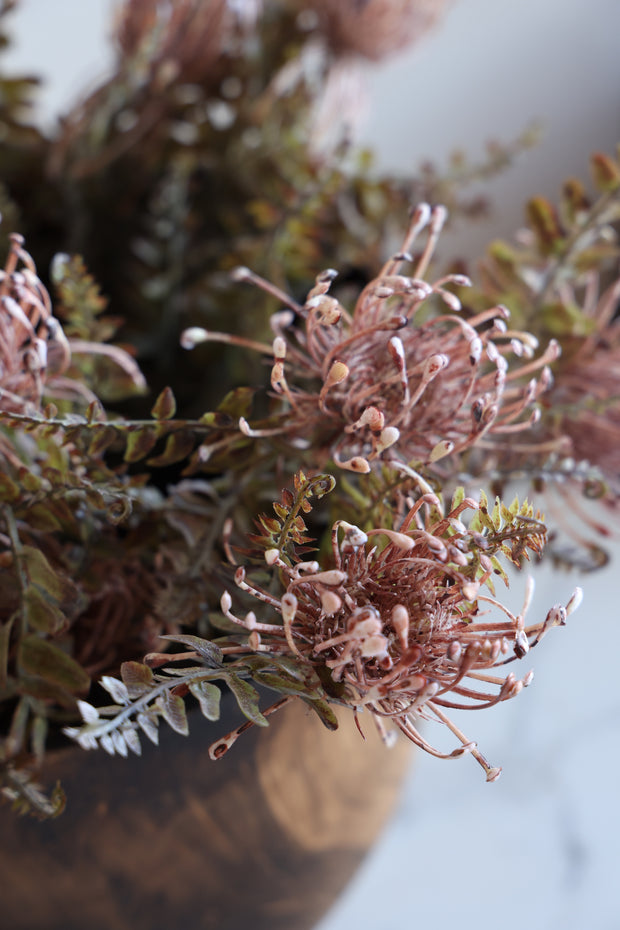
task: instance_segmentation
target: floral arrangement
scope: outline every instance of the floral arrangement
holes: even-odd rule
[[[313,3],[314,18],[285,3],[241,18],[230,3],[178,3],[169,22],[156,4],[128,0],[117,20],[118,63],[115,74],[69,115],[51,141],[22,120],[27,81],[3,80],[13,107],[2,115],[8,139],[2,163],[4,219],[26,231],[29,248],[51,265],[49,280],[41,280],[22,236],[10,232],[0,286],[0,697],[5,728],[0,743],[0,785],[15,807],[49,817],[63,810],[62,790],[46,794],[38,785],[47,743],[63,738],[114,754],[141,753],[141,735],[157,743],[160,720],[187,735],[189,701],[210,721],[218,721],[222,685],[233,694],[245,721],[230,734],[216,736],[208,752],[218,760],[249,726],[268,726],[270,715],[292,701],[303,701],[331,729],[338,727],[334,706],[348,708],[361,731],[375,725],[389,746],[398,731],[435,756],[473,755],[491,782],[500,772],[449,717],[452,710],[485,708],[516,696],[533,678],[510,670],[579,605],[581,590],[539,613],[530,583],[520,612],[509,609],[497,588],[530,559],[544,558],[548,533],[542,509],[559,493],[592,534],[608,528],[583,511],[580,499],[596,496],[607,514],[617,505],[618,376],[616,322],[620,164],[610,156],[594,155],[595,202],[576,181],[567,182],[558,208],[538,198],[528,205],[529,228],[516,244],[494,243],[474,275],[463,269],[437,270],[436,246],[448,214],[436,195],[445,194],[452,212],[474,213],[455,181],[430,175],[406,183],[342,170],[340,146],[320,151],[307,144],[320,92],[342,60],[342,4]],[[600,541],[569,525],[573,549],[553,540],[551,556],[593,567],[606,558]],[[448,752],[433,747],[420,723],[440,721],[457,741]],[[526,499],[504,497],[515,475],[530,483]],[[304,68],[309,45],[320,47],[318,76]],[[39,177],[36,210],[29,201],[25,177]],[[392,249],[394,217],[407,229],[398,249]],[[419,197],[406,225],[406,204]],[[263,689],[276,693],[264,707]]]

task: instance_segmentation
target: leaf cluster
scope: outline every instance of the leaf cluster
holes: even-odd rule
[[[542,196],[533,197],[526,205],[527,232],[517,244],[498,240],[491,243],[480,265],[480,282],[477,290],[462,292],[467,306],[480,306],[488,300],[506,305],[510,309],[514,324],[535,334],[543,344],[550,338],[558,338],[564,349],[563,360],[570,358],[580,342],[593,332],[595,321],[583,306],[586,283],[594,272],[601,280],[601,290],[617,271],[620,247],[616,231],[620,216],[620,162],[617,157],[601,153],[593,153],[590,163],[593,197],[579,178],[569,178],[564,182],[557,204]]]
[[[78,728],[70,727],[64,731],[86,749],[100,747],[110,754],[128,755],[128,751],[141,755],[140,733],[157,745],[159,723],[162,719],[176,732],[182,735],[190,733],[185,699],[190,695],[195,699],[203,716],[210,722],[219,721],[221,692],[215,681],[222,681],[234,697],[240,710],[250,723],[262,727],[268,726],[268,721],[259,708],[260,695],[255,685],[263,686],[287,697],[292,696],[302,699],[314,710],[328,729],[337,729],[337,720],[327,701],[320,680],[310,665],[285,656],[251,655],[225,662],[226,646],[234,647],[235,641],[223,639],[216,642],[185,634],[165,637],[183,645],[188,650],[171,657],[161,655],[147,656],[147,663],[127,662],[120,667],[121,680],[106,676],[101,679],[101,686],[113,697],[114,704],[97,708],[82,700],[78,705],[84,724]],[[212,757],[219,757],[224,742],[217,741],[210,750]],[[155,673],[148,663],[156,664],[170,660],[170,665]],[[177,666],[179,661],[198,660],[201,664]]]
[[[264,562],[264,551],[275,550],[286,564],[291,565],[305,554],[313,550],[307,543],[313,542],[307,531],[307,527],[302,514],[309,514],[312,509],[312,500],[321,498],[334,489],[336,482],[330,474],[323,474],[307,477],[302,470],[295,474],[293,490],[283,489],[280,502],[273,502],[274,517],[262,513],[255,522],[259,532],[247,537]]]

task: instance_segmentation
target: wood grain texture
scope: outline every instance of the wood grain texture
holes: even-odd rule
[[[53,757],[47,777],[61,780],[68,796],[67,811],[57,820],[45,823],[15,817],[7,808],[0,809],[0,905],[3,925],[12,930],[229,930],[309,930],[328,909],[352,875],[389,814],[411,754],[406,744],[386,751],[369,727],[366,743],[355,729],[351,714],[344,714],[339,731],[331,734],[305,707],[292,705],[273,717],[269,730],[251,730],[216,764],[209,759],[205,746],[218,734],[202,717],[193,720],[189,739],[162,729],[160,750],[146,745],[142,757],[127,760],[72,748]],[[238,713],[231,708],[230,718],[218,724],[218,733],[238,723]]]

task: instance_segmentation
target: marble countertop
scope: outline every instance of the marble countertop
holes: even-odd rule
[[[418,752],[393,820],[334,910],[316,930],[385,930],[405,926],[458,927],[468,930],[491,924],[506,930],[522,930],[523,926],[556,930],[616,930],[620,927],[620,800],[618,792],[620,760],[620,672],[613,666],[620,654],[620,618],[617,586],[620,546],[616,546],[615,558],[607,569],[583,577],[535,568],[536,592],[532,614],[567,598],[578,580],[586,592],[584,602],[565,628],[555,630],[524,660],[535,669],[534,682],[515,699],[485,711],[461,713],[458,722],[494,764],[502,764],[503,774],[495,784],[488,784],[472,758],[443,761]]]

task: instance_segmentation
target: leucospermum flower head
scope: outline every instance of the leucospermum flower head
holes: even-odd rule
[[[270,388],[282,404],[279,411],[262,424],[240,420],[240,429],[248,436],[283,436],[296,446],[310,446],[316,463],[331,459],[342,468],[365,474],[379,458],[427,464],[482,442],[500,446],[529,428],[539,417],[536,401],[552,382],[548,364],[558,356],[558,345],[552,341],[540,358],[533,358],[538,342],[528,333],[509,330],[507,309],[498,305],[467,319],[461,313],[461,304],[449,286],[470,284],[463,275],[447,275],[429,285],[424,277],[446,216],[445,208],[422,204],[415,210],[401,251],[387,262],[377,277],[363,289],[351,313],[328,290],[337,273],[330,269],[320,274],[303,307],[246,269],[237,270],[237,279],[251,281],[280,298],[289,309],[275,313],[271,321],[275,337],[271,346],[252,344],[273,357]],[[187,348],[210,338],[244,345],[243,339],[193,328],[184,332],[183,343]],[[421,255],[415,263],[409,249],[425,229],[429,234]],[[443,305],[443,310],[421,320],[432,296]],[[412,275],[402,273],[405,264],[413,265]]]
[[[416,41],[432,26],[440,15],[444,4],[441,0],[362,0],[313,0],[310,4],[298,4],[304,7],[309,6],[318,13],[327,37],[334,49],[341,53],[358,54],[373,60],[380,60]]]
[[[152,653],[142,663],[128,662],[121,667],[121,681],[107,677],[101,683],[115,698],[115,705],[100,710],[80,701],[83,726],[64,730],[86,748],[101,746],[109,752],[140,751],[138,729],[156,742],[160,716],[181,734],[189,732],[183,699],[189,692],[198,698],[203,714],[212,721],[218,718],[219,693],[213,682],[222,679],[230,687],[247,721],[209,746],[211,759],[219,759],[251,725],[267,726],[267,717],[295,699],[305,701],[331,730],[339,726],[331,704],[350,708],[361,731],[370,717],[388,745],[399,731],[427,752],[444,759],[471,753],[492,782],[500,773],[447,715],[451,710],[487,708],[517,695],[533,678],[529,670],[520,678],[507,669],[513,662],[524,658],[550,628],[563,624],[582,596],[577,588],[566,606],[554,605],[542,621],[526,625],[525,618],[534,586],[528,585],[523,609],[516,615],[495,596],[493,576],[505,574],[498,555],[517,563],[542,547],[545,528],[528,502],[505,507],[498,498],[491,510],[483,492],[478,502],[457,489],[447,510],[422,477],[405,467],[406,478],[393,493],[392,525],[362,528],[340,518],[331,527],[331,548],[318,560],[307,560],[309,538],[303,515],[311,510],[310,498],[320,498],[336,484],[330,475],[295,475],[294,490],[283,491],[281,503],[274,503],[274,518],[263,514],[257,521],[259,533],[248,538],[254,555],[262,551],[260,575],[237,564],[234,581],[253,608],[243,615],[234,608],[230,590],[221,595],[222,618],[213,621],[228,633],[212,642],[187,633],[165,636],[190,650],[173,654]],[[420,733],[420,719],[438,720],[458,739],[458,746],[448,754],[436,748]],[[258,692],[248,682],[252,680],[280,693],[279,699],[260,713]],[[224,546],[231,561],[237,563],[225,530]],[[264,585],[265,565],[273,577]]]
[[[37,275],[33,260],[25,250],[23,237],[15,233],[9,236],[10,247],[4,269],[0,270],[0,411],[20,412],[30,406],[39,407],[46,382],[51,375],[62,373],[69,365],[70,351],[60,323],[53,315],[49,294]]]
[[[59,319],[55,317],[50,295],[38,276],[34,261],[24,247],[24,239],[19,233],[10,233],[9,249],[4,268],[0,270],[0,413],[29,414],[40,410],[44,397],[73,400],[86,404],[98,399],[83,381],[73,377],[68,369],[78,355],[106,355],[127,377],[129,384],[141,391],[147,387],[144,378],[132,356],[119,347],[111,344],[67,337]],[[70,261],[67,255],[58,252],[53,264],[58,270]]]
[[[281,623],[259,622],[253,610],[241,617],[233,613],[230,593],[224,593],[220,606],[228,619],[250,631],[249,642],[254,651],[291,656],[313,665],[331,697],[353,709],[361,726],[361,711],[369,712],[386,740],[393,726],[422,748],[439,757],[448,757],[430,745],[419,731],[420,718],[435,719],[446,725],[460,742],[450,758],[470,752],[483,767],[489,781],[500,774],[446,715],[452,709],[486,708],[517,695],[533,678],[530,670],[520,679],[506,667],[525,656],[552,626],[562,625],[581,597],[578,589],[565,607],[555,605],[543,620],[526,626],[525,617],[533,589],[530,585],[522,612],[515,614],[494,597],[492,577],[497,568],[496,552],[516,560],[528,550],[540,551],[544,529],[527,504],[506,508],[498,502],[490,515],[483,495],[479,503],[459,492],[445,515],[436,496],[427,492],[412,506],[398,527],[377,527],[366,532],[342,519],[334,522],[331,533],[331,559],[327,564],[291,559],[276,548],[266,549],[265,562],[280,578],[281,594],[253,583],[242,566],[236,571],[236,585],[280,614]]]

